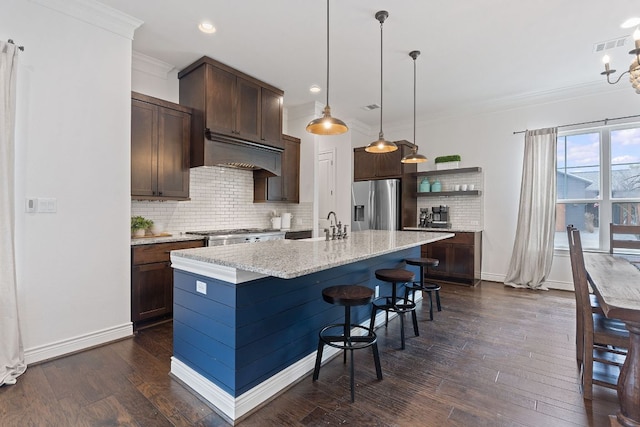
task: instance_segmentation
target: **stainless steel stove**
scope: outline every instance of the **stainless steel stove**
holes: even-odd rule
[[[285,231],[270,229],[247,228],[243,229],[210,230],[198,231],[189,231],[185,233],[204,236],[207,238],[207,246],[216,246],[243,243],[248,243],[271,240],[284,239],[285,235]]]

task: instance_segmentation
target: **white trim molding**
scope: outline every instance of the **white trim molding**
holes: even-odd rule
[[[30,0],[33,2],[66,15],[96,26],[126,38],[133,40],[134,32],[139,26],[143,24],[143,21],[105,5],[95,0]]]
[[[30,364],[54,358],[100,345],[125,338],[133,336],[133,326],[131,322],[120,325],[96,331],[90,333],[28,349],[25,349],[25,360],[27,364]]]
[[[132,69],[166,80],[168,79],[168,74],[176,67],[173,65],[165,62],[143,54],[136,51],[132,51]]]

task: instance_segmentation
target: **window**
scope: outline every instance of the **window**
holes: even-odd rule
[[[568,248],[566,226],[571,223],[581,231],[582,244],[585,249],[608,250],[609,234],[608,224],[612,222],[616,224],[640,224],[640,125],[605,126],[587,131],[560,133],[557,142],[557,162],[556,167],[557,181],[556,223],[555,248]]]

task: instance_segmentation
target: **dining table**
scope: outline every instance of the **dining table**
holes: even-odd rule
[[[640,269],[628,258],[607,253],[600,253],[590,252],[584,253],[585,267],[590,278],[593,290],[606,317],[622,320],[629,332],[629,346],[627,355],[618,379],[617,387],[620,409],[616,415],[610,415],[610,426],[640,427]]]

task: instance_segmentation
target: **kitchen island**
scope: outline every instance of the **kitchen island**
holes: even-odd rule
[[[211,403],[229,420],[236,421],[313,370],[318,340],[318,331],[327,324],[341,322],[343,308],[325,303],[320,296],[323,288],[339,284],[358,284],[378,290],[380,295],[390,295],[389,285],[376,281],[374,274],[375,269],[404,267],[404,258],[419,256],[421,245],[452,237],[450,232],[361,231],[352,233],[348,239],[327,241],[323,239],[282,240],[175,251],[170,254],[174,272],[174,351],[171,366],[171,373]],[[352,314],[352,319],[363,324],[369,323],[370,307],[359,307]],[[326,352],[325,360],[336,353]]]

